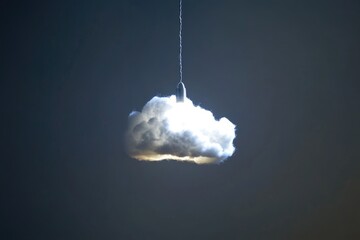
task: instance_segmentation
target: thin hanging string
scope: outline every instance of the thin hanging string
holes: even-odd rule
[[[180,78],[180,82],[182,82],[182,0],[180,0],[179,13],[179,21],[180,25],[179,32],[179,68]]]

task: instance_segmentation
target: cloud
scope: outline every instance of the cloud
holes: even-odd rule
[[[176,102],[176,98],[174,95],[169,97],[153,97],[143,108],[141,112],[133,111],[129,116],[129,123],[126,135],[126,140],[127,150],[130,156],[139,160],[154,161],[167,160],[190,161],[198,164],[213,163],[220,163],[232,155],[235,150],[233,143],[235,136],[235,125],[226,118],[216,120],[211,112],[198,106],[194,106],[191,100],[187,99],[181,103]]]

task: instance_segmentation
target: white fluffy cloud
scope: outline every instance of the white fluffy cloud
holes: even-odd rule
[[[129,125],[126,135],[127,149],[130,156],[139,160],[155,161],[166,160],[191,161],[200,164],[221,162],[232,155],[235,149],[233,145],[233,141],[235,137],[235,125],[226,118],[216,120],[211,112],[198,106],[194,106],[191,100],[187,99],[182,103],[178,103],[174,95],[169,97],[153,97],[143,108],[141,112],[132,112],[129,116]]]

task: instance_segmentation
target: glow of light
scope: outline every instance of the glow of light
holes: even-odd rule
[[[235,149],[232,144],[235,134],[235,125],[225,118],[216,120],[211,112],[198,106],[194,106],[191,100],[186,98],[184,102],[176,102],[176,96],[168,97],[155,97],[145,105],[142,112],[135,112],[130,114],[129,119],[130,123],[127,135],[128,149],[130,156],[140,160],[154,161],[167,160],[190,161],[200,164],[207,163],[216,163],[221,162],[233,154]]]

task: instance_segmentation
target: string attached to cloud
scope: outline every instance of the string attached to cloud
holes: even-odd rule
[[[216,120],[212,112],[195,105],[186,95],[186,89],[183,82],[182,49],[182,0],[180,0],[179,10],[179,69],[180,79],[176,89],[176,94],[169,97],[153,97],[150,101],[146,103],[141,112],[135,111],[131,112],[129,116],[129,125],[126,134],[126,140],[127,150],[130,156],[139,160],[150,161],[173,160],[194,162],[198,164],[218,163],[222,162],[233,154],[235,150],[233,143],[235,136],[235,125],[224,117]]]

